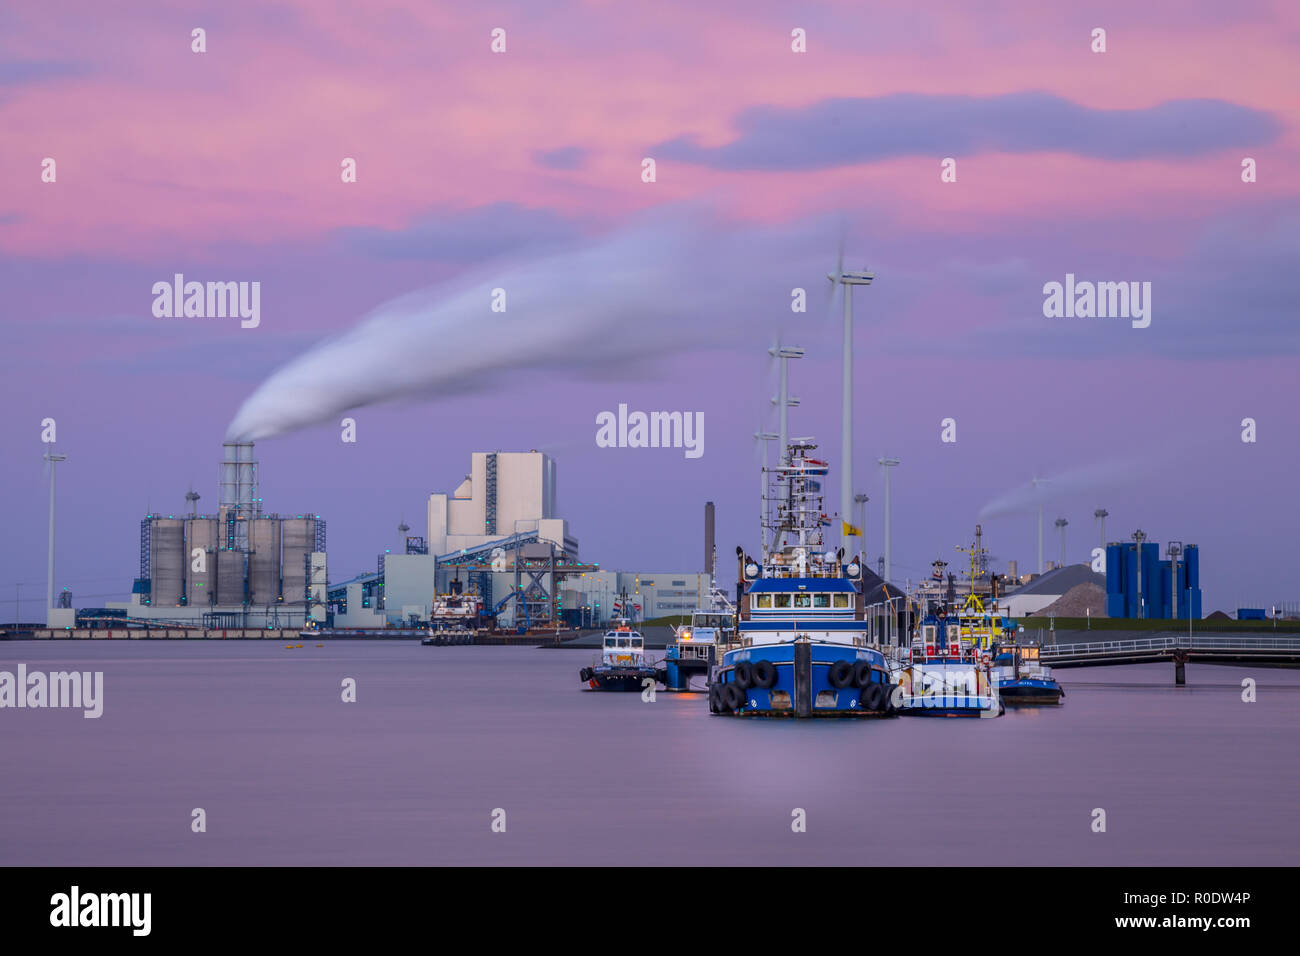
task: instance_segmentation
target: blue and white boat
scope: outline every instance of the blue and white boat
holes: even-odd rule
[[[885,656],[869,639],[862,596],[863,564],[857,556],[844,563],[844,550],[825,550],[822,529],[832,523],[822,508],[821,484],[829,469],[826,462],[811,457],[816,445],[796,439],[786,447],[780,465],[767,474],[761,560],[751,559],[738,547],[741,581],[735,637],[710,675],[710,711],[715,714],[763,717],[882,717],[894,713],[894,690]]]
[[[963,639],[960,619],[940,614],[930,614],[923,619],[907,656],[896,673],[901,691],[899,714],[905,716],[959,717],[996,717],[1005,712],[990,665],[989,653],[980,649],[976,641]]]
[[[721,649],[731,645],[735,634],[735,607],[717,585],[716,556],[711,580],[709,605],[693,611],[690,622],[674,629],[674,642],[667,646],[662,665],[660,680],[668,691],[693,691],[701,688],[692,685],[692,680],[701,676],[707,679]]]
[[[1062,702],[1065,692],[1053,675],[1051,669],[1041,663],[1039,645],[1031,643],[1023,644],[1010,642],[995,644],[993,652],[994,675],[1000,695],[1006,704],[1017,705],[1056,705]]]

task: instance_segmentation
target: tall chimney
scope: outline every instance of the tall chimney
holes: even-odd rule
[[[704,573],[713,574],[715,539],[715,506],[711,500],[705,503],[704,524]]]

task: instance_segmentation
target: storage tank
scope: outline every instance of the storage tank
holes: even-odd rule
[[[315,549],[316,519],[311,517],[282,518],[281,528],[282,548],[281,579],[282,583],[281,593],[284,603],[302,605],[306,602],[308,557]]]
[[[206,607],[216,602],[216,551],[219,544],[219,527],[215,518],[197,517],[186,520],[185,579],[185,590],[188,605]],[[199,571],[194,570],[194,552],[195,548],[203,550],[203,569]]]
[[[281,554],[281,523],[278,519],[258,517],[250,521],[249,590],[249,603],[254,606],[277,603],[280,598]]]
[[[217,604],[225,606],[240,606],[244,603],[245,593],[245,552],[230,550],[221,550],[216,553],[217,563]]]
[[[185,556],[184,520],[172,518],[153,518],[151,536],[150,576],[152,584],[151,603],[155,606],[167,607],[181,605],[183,595]]]

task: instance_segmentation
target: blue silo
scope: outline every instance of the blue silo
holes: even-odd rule
[[[1106,546],[1106,600],[1107,616],[1114,618],[1126,617],[1124,578],[1124,560],[1123,545],[1119,543],[1111,543]]]
[[[1159,545],[1154,542],[1144,542],[1141,547],[1141,600],[1143,609],[1140,616],[1145,617],[1159,617],[1160,593]]]
[[[1125,612],[1123,616],[1127,618],[1136,618],[1138,609],[1137,596],[1138,564],[1136,543],[1126,543],[1122,544],[1124,559],[1124,602]]]

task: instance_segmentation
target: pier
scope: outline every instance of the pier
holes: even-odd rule
[[[1185,665],[1190,662],[1239,664],[1252,663],[1264,666],[1300,666],[1300,636],[1280,636],[1212,634],[1193,636],[1157,633],[1149,637],[1120,640],[1043,645],[1040,654],[1041,660],[1054,668],[1138,664],[1169,660],[1175,664],[1175,683],[1185,684]]]

